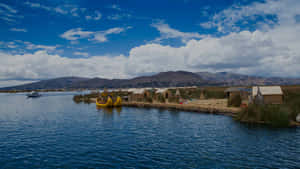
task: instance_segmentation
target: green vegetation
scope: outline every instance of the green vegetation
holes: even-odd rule
[[[92,103],[91,98],[96,98],[101,95],[100,94],[99,92],[91,92],[93,93],[82,95],[76,95],[73,97],[73,101],[76,103],[80,103],[82,102],[87,103],[91,103],[91,101]]]
[[[179,103],[179,97],[174,96],[170,96],[172,97],[169,97],[168,101],[171,103]]]
[[[204,95],[206,99],[213,99],[211,98],[218,99],[222,99],[226,98],[226,93],[225,95],[224,90],[219,90],[209,89],[205,89],[204,91]]]
[[[154,102],[153,101],[152,97],[146,97],[145,100],[146,102],[150,103]]]
[[[269,124],[275,127],[286,127],[290,125],[292,121],[295,121],[296,117],[300,112],[300,86],[284,86],[282,87],[284,94],[284,104],[278,105],[250,105],[246,108],[242,109],[242,111],[241,112],[237,114],[236,119],[243,122]]]
[[[159,94],[158,97],[158,102],[163,103],[167,102],[166,101],[163,95],[161,94]]]
[[[294,87],[284,87],[283,90],[285,94],[284,97],[285,103],[284,103],[291,111],[291,117],[294,121],[296,118],[296,117],[300,112],[300,87],[296,86]]]
[[[255,123],[259,122],[257,123],[269,124],[275,127],[288,127],[290,123],[291,116],[291,112],[286,106],[282,105],[249,105],[248,107],[243,109],[236,117],[237,120],[244,122]]]

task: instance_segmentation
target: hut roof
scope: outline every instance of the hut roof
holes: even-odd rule
[[[180,96],[180,92],[179,89],[177,89],[175,94],[176,96]]]
[[[167,88],[160,88],[155,92],[158,93],[163,93],[167,91],[169,89]]]
[[[282,90],[280,86],[254,86],[252,89],[252,96],[256,96],[258,92],[258,87],[262,95],[283,95],[283,94]]]
[[[145,90],[146,89],[141,88],[139,89],[135,89],[131,92],[134,94],[143,94]]]

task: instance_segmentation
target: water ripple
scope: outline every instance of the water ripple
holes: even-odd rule
[[[25,95],[20,94],[14,95],[0,95],[0,168],[296,168],[300,166],[300,129],[276,129],[259,126],[249,126],[235,122],[229,117],[195,113],[152,109],[125,108],[119,113],[115,111],[110,112],[97,110],[93,104],[76,104],[72,102],[72,95],[59,93],[48,95],[39,99],[26,99]],[[20,103],[21,107],[15,107],[16,102]]]

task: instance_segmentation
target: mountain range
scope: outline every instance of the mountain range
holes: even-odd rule
[[[253,76],[224,72],[213,73],[207,72],[197,72],[195,73],[183,71],[170,71],[168,72],[162,72],[154,75],[148,76],[144,76],[128,79],[114,79],[94,78],[72,77],[64,77],[46,80],[41,81],[28,84],[2,88],[0,90],[25,90],[48,89],[48,90],[55,89],[85,89],[108,88],[118,88],[149,87],[192,86],[241,86],[264,85],[293,85],[300,84],[300,79],[292,78],[266,77]]]

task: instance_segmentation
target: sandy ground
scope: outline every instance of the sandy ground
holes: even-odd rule
[[[227,107],[227,99],[207,99],[203,100],[199,100],[189,101],[185,104],[190,105],[202,107],[208,108],[223,109],[229,109],[233,110],[233,112],[239,111],[240,109],[241,108],[231,107]]]

